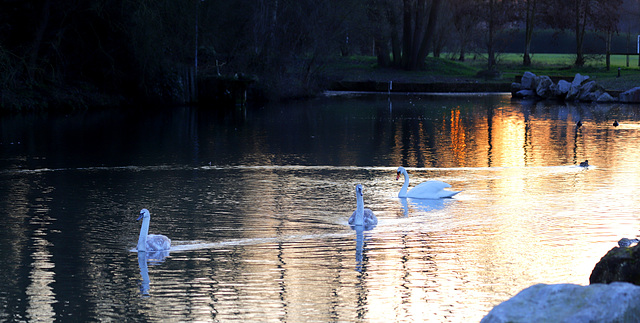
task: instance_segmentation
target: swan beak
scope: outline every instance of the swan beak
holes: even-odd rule
[[[139,214],[141,215],[135,220],[138,221],[143,218],[143,213]]]
[[[397,172],[397,175],[396,180],[398,180],[401,174],[401,172]]]

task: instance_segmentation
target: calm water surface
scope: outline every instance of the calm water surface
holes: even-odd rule
[[[586,283],[595,264],[622,237],[637,237],[640,226],[640,180],[637,162],[640,157],[639,105],[566,105],[512,101],[508,95],[442,96],[341,96],[225,112],[191,108],[160,109],[152,112],[120,111],[81,112],[68,115],[16,115],[0,117],[0,286],[0,321],[219,321],[326,322],[330,321],[477,322],[495,305],[535,283]],[[443,180],[462,192],[453,199],[432,201],[396,198],[402,183],[395,180],[397,166],[407,166],[413,185],[429,179]],[[151,210],[151,233],[168,235],[174,243],[169,255],[134,253],[140,226],[135,220],[142,207]],[[354,184],[365,186],[365,203],[380,219],[377,227],[369,231],[353,231],[346,222],[355,207]],[[587,158],[592,167],[586,169],[574,166]]]

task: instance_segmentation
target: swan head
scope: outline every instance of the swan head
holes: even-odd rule
[[[142,209],[140,212],[140,214],[136,221],[138,221],[144,218],[149,218],[150,216],[150,212],[146,209]]]
[[[357,198],[359,196],[363,196],[363,188],[362,184],[357,184],[356,187],[356,194]]]
[[[400,178],[401,174],[406,173],[406,169],[405,171],[404,167],[400,166],[401,167],[398,167],[397,171],[397,175],[396,180],[398,180]]]

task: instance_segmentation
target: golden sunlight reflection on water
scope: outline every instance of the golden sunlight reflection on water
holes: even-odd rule
[[[4,227],[9,234],[0,241],[10,260],[2,269],[0,301],[14,318],[50,320],[86,307],[80,319],[90,320],[104,316],[111,320],[170,321],[282,321],[477,322],[494,306],[535,283],[572,283],[585,285],[596,262],[623,237],[635,237],[639,234],[640,180],[636,163],[640,158],[640,126],[633,107],[520,106],[501,96],[494,105],[463,104],[415,110],[383,107],[372,112],[366,107],[331,109],[297,109],[289,112],[300,129],[287,133],[290,119],[271,115],[255,117],[249,109],[244,121],[230,126],[210,123],[188,124],[188,134],[197,133],[197,151],[186,151],[185,163],[146,162],[141,156],[133,165],[101,165],[22,167],[0,171]],[[152,212],[151,233],[166,234],[174,245],[167,258],[147,262],[134,252],[139,226],[133,220],[143,206]],[[396,167],[405,165],[411,177],[410,187],[430,179],[443,180],[462,192],[448,200],[401,199],[396,196],[403,182],[396,180]],[[373,209],[379,220],[377,227],[364,233],[350,229],[346,220],[355,208],[354,184],[363,183],[365,207]],[[185,144],[179,141],[174,147],[168,139],[162,142],[158,160],[177,153]],[[624,113],[620,126],[613,127],[605,113]],[[576,165],[587,159],[592,166],[585,168]]]
[[[616,200],[628,196],[603,182],[610,171],[605,167],[584,168],[566,165],[558,166],[454,168],[445,170],[409,168],[415,183],[431,178],[447,180],[454,188],[464,190],[454,199],[429,203],[395,198],[401,183],[394,181],[394,168],[344,168],[301,169],[293,175],[279,167],[254,169],[242,172],[242,183],[261,183],[243,186],[252,191],[249,204],[241,201],[244,225],[241,233],[247,240],[229,240],[227,245],[199,246],[188,252],[173,253],[171,261],[188,261],[203,252],[210,252],[236,265],[226,270],[215,269],[205,274],[206,280],[214,283],[202,287],[202,293],[214,298],[219,318],[255,319],[269,311],[269,318],[278,313],[292,320],[302,320],[310,315],[330,321],[333,316],[352,321],[357,315],[373,321],[477,321],[494,305],[534,283],[568,283],[587,284],[590,271],[601,256],[622,236],[637,235],[638,220],[631,208],[637,202],[627,201],[618,206]],[[364,173],[369,174],[357,180],[365,184],[367,206],[375,210],[381,222],[374,230],[365,232],[360,273],[354,251],[356,234],[346,226],[346,219],[354,206],[351,190],[354,180]],[[177,283],[161,272],[156,274],[157,293],[199,283],[195,282]],[[603,189],[586,189],[598,181]],[[328,223],[325,230],[313,222]]]

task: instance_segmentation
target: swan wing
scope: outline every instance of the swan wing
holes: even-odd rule
[[[440,181],[433,180],[431,181],[424,182],[418,185],[413,188],[407,193],[407,197],[414,198],[422,198],[435,199],[442,198],[451,197],[460,192],[458,191],[448,191],[444,189],[452,187],[450,184]]]
[[[171,245],[171,240],[167,237],[163,235],[148,235],[147,238],[147,250],[151,251],[168,250],[170,249]]]
[[[377,225],[378,221],[377,217],[376,217],[371,209],[366,209],[365,208],[364,213],[365,226],[372,226]]]
[[[354,211],[350,217],[349,216],[348,223],[351,225],[353,225],[355,221],[356,215],[356,211]]]
[[[376,217],[371,209],[365,208],[364,211],[364,226],[365,230],[370,230],[377,225],[378,221],[377,217]],[[350,217],[348,221],[349,225],[354,225],[356,213],[355,210],[352,215]]]

